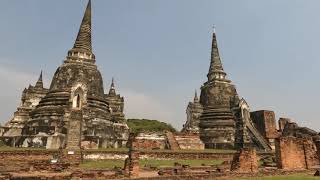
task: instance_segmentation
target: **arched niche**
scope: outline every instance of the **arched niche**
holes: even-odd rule
[[[84,92],[81,87],[80,87],[76,89],[73,94],[72,104],[72,108],[75,109],[82,109],[83,104],[84,100],[83,97],[84,99]]]

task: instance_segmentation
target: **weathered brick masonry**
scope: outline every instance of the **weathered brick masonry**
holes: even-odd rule
[[[316,146],[311,138],[306,138],[286,137],[280,137],[276,142],[276,154],[277,164],[278,168],[287,170],[308,169],[312,168],[319,164],[319,159],[318,159]]]
[[[256,152],[257,151],[253,148],[243,148],[239,152],[235,154],[232,162],[231,169],[233,171],[241,172],[242,173],[253,172],[257,172],[258,170],[258,160]]]
[[[263,136],[267,139],[274,139],[278,137],[278,134],[276,126],[275,113],[272,111],[263,110],[259,111],[251,112],[251,117],[256,127]]]

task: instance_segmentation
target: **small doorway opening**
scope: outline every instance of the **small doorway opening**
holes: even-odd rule
[[[75,95],[73,99],[72,108],[81,109],[82,107],[82,96],[80,94],[76,94],[78,95]]]

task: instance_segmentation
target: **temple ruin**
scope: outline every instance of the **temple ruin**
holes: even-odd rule
[[[129,129],[126,123],[123,111],[124,107],[124,98],[116,93],[113,79],[109,92],[105,95],[102,76],[95,63],[96,61],[92,48],[91,39],[91,1],[89,1],[84,14],[77,37],[72,49],[68,51],[67,55],[62,65],[57,68],[49,88],[44,88],[42,80],[42,72],[34,87],[31,85],[22,92],[21,103],[14,115],[15,116],[1,128],[2,134],[1,138],[6,144],[17,147],[45,147],[49,149],[65,148],[71,146],[79,146],[89,144],[94,144],[94,147],[122,147],[126,145]]]
[[[207,75],[208,80],[201,87],[201,94],[199,98],[196,90],[193,101],[187,105],[187,120],[181,132],[153,130],[148,132],[143,124],[142,132],[129,132],[124,113],[124,98],[116,92],[115,83],[113,78],[109,89],[106,93],[103,84],[103,79],[96,65],[91,43],[91,1],[89,0],[74,46],[68,53],[63,63],[56,71],[48,89],[44,87],[43,82],[42,71],[36,83],[23,90],[20,104],[12,119],[5,124],[0,126],[0,142],[15,147],[34,147],[32,148],[9,148],[4,145],[0,152],[0,179],[154,179],[216,179],[220,177],[223,179],[283,175],[302,173],[309,174],[317,169],[316,175],[320,176],[320,136],[318,132],[306,127],[302,127],[293,120],[288,118],[279,118],[277,127],[275,112],[268,110],[260,110],[251,112],[248,103],[238,95],[235,85],[228,79],[223,67],[217,44],[216,32],[213,32],[210,69]],[[107,161],[112,167],[93,166],[98,161]],[[89,167],[80,167],[87,162],[96,162]],[[129,149],[108,149],[125,146]],[[164,166],[156,166],[162,162],[166,162]],[[205,148],[222,150],[205,150]],[[193,159],[198,163],[192,164]]]
[[[208,81],[201,86],[201,94],[199,99],[196,92],[193,102],[190,102],[187,108],[187,120],[183,127],[182,132],[199,134],[200,138],[204,143],[206,148],[221,149],[231,149],[249,147],[255,147],[260,150],[269,151],[274,149],[274,142],[275,134],[271,137],[263,136],[264,127],[268,131],[276,132],[276,126],[262,126],[266,121],[252,121],[256,119],[251,117],[249,106],[245,100],[238,95],[235,85],[226,77],[227,75],[223,68],[221,59],[218,48],[216,34],[214,29],[213,36],[211,54],[211,61],[209,71],[207,75]],[[275,124],[275,119],[271,119],[269,124]],[[260,118],[264,119],[264,117],[257,117]]]

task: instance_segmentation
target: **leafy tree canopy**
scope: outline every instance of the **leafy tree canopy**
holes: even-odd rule
[[[131,132],[135,133],[146,132],[163,132],[165,131],[176,132],[176,129],[172,127],[172,125],[156,120],[142,119],[128,119],[127,122]]]

